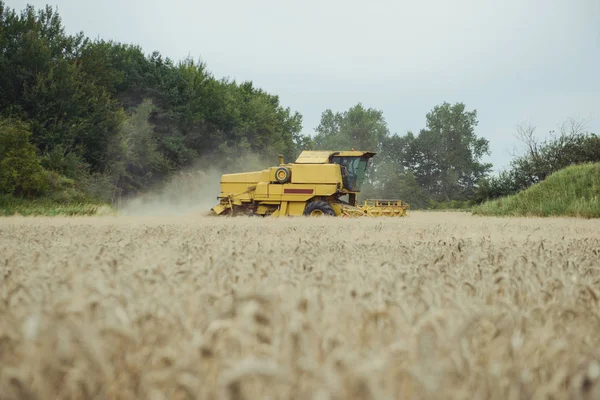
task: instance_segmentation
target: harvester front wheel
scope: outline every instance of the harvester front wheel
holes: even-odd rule
[[[335,216],[335,212],[330,204],[324,201],[314,201],[306,205],[304,212],[304,216]]]

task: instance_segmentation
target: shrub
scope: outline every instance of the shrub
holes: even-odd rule
[[[49,180],[47,172],[43,168],[38,157],[36,147],[29,142],[31,132],[26,124],[20,121],[0,119],[0,192],[19,196],[20,195],[28,197],[41,195],[47,191],[49,186]]]

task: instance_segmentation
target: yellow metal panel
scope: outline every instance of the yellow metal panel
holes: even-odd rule
[[[269,211],[270,208],[264,205],[259,205],[257,208],[256,213],[260,215],[264,215],[265,213]]]
[[[366,154],[369,155],[374,156],[376,153],[368,151],[356,151],[352,150],[348,151],[334,151],[326,150],[324,151],[303,151],[299,156],[296,161],[296,163],[314,163],[319,164],[328,163],[329,157],[334,154],[341,156],[361,156]]]
[[[221,183],[237,182],[256,183],[262,181],[268,181],[268,170],[263,170],[261,171],[257,171],[241,173],[223,174],[221,178]]]
[[[232,183],[221,183],[221,196],[225,197],[231,195],[234,199],[238,200],[249,201],[253,197],[254,193],[253,189],[255,185],[250,185],[247,183],[239,183],[236,182]]]
[[[331,205],[337,217],[338,216],[342,213],[342,208],[341,204],[337,203],[336,203],[331,204]]]
[[[306,205],[306,202],[302,201],[303,202],[295,201],[293,202],[289,202],[288,207],[288,215],[293,216],[302,216]]]
[[[316,185],[298,184],[284,184],[286,185],[281,185],[283,189],[281,199],[288,201],[305,201],[315,196],[316,190]]]
[[[261,182],[257,184],[254,197],[257,199],[264,199],[268,198],[268,190],[269,184],[266,182]]]
[[[284,201],[283,201],[280,206],[279,210],[279,214],[280,216],[284,216],[287,215],[288,207],[288,202]]]
[[[292,201],[305,201],[314,197],[315,197],[315,191],[314,187],[310,187],[306,185],[302,185],[302,188],[297,187],[300,185],[289,185],[291,186],[286,185],[287,187],[283,189],[283,193],[281,196],[281,200]]]
[[[284,186],[288,186],[289,184],[284,185],[278,184],[270,184],[269,187],[269,194],[271,197],[274,196],[280,195],[284,192],[283,191]]]
[[[221,204],[218,204],[212,208],[213,211],[218,215],[219,215],[228,208]]]
[[[368,155],[373,156],[377,153],[373,152],[367,151],[354,151],[350,150],[352,151],[341,151],[337,152],[336,156],[359,156]]]
[[[271,184],[269,187],[268,198],[267,196],[268,201],[306,201],[316,196],[330,196],[337,192],[337,184],[286,184],[282,185],[276,184]],[[266,202],[262,201],[260,202],[264,203]]]
[[[320,185],[315,185],[315,195],[318,196],[329,196],[335,194],[337,191],[337,185],[333,184],[322,184]]]
[[[314,164],[306,164],[304,165],[294,165],[292,168],[292,178],[291,183],[297,184],[300,183],[331,183],[335,184],[338,182],[342,183],[342,178],[339,164],[328,164],[324,165]]]
[[[273,201],[277,200],[278,201],[282,200],[283,186],[285,185],[277,184],[269,184],[268,195],[268,200]]]
[[[330,155],[334,153],[333,151],[302,151],[298,157],[295,163],[327,163]]]

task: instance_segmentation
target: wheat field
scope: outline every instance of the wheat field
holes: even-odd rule
[[[0,399],[517,399],[591,399],[600,397],[600,220],[492,218],[459,213],[412,212],[407,218],[340,219],[332,218],[224,218],[196,216],[156,217],[13,217],[0,219]]]

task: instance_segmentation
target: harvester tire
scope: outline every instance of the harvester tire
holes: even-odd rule
[[[307,204],[304,211],[304,216],[335,216],[335,212],[330,204],[324,201],[314,201]]]
[[[291,172],[289,168],[285,167],[280,167],[276,169],[275,174],[275,178],[278,183],[283,184],[289,182],[291,178]]]

